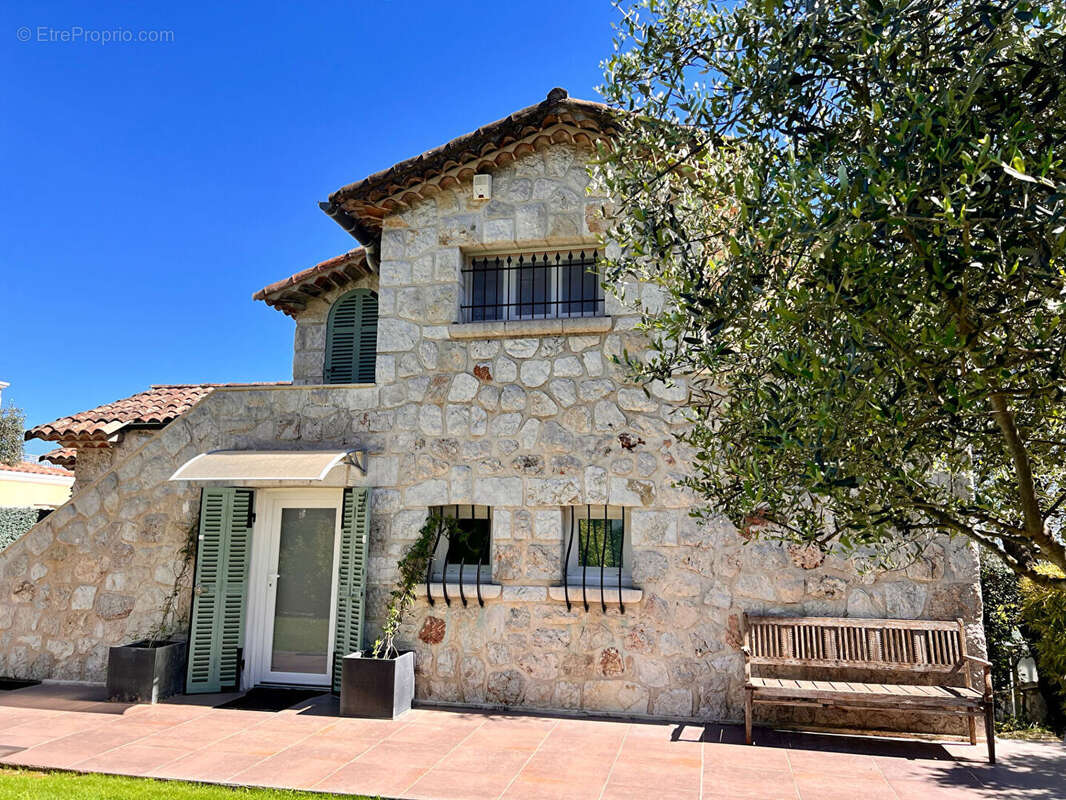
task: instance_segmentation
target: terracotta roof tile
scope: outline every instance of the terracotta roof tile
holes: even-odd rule
[[[331,194],[327,203],[320,204],[326,212],[364,244],[380,235],[382,218],[420,198],[455,186],[479,172],[491,171],[537,149],[551,144],[566,143],[591,145],[596,141],[608,141],[614,136],[620,111],[600,103],[570,98],[564,89],[556,88],[540,103],[522,109],[430,150],[339,189]]]
[[[31,462],[23,461],[16,465],[12,465],[0,464],[0,471],[7,472],[14,472],[43,475],[50,475],[68,477],[73,477],[74,473],[69,470],[62,467],[52,466]]]
[[[365,249],[360,247],[326,260],[261,289],[253,295],[253,300],[261,300],[290,316],[294,315],[306,306],[307,301],[333,289],[340,287],[373,273],[367,263]]]
[[[76,448],[58,448],[40,456],[40,461],[47,461],[59,466],[69,469],[75,469],[77,457],[77,452]]]
[[[222,383],[154,385],[148,390],[120,400],[34,427],[25,433],[26,440],[36,438],[48,441],[59,441],[66,445],[88,446],[105,444],[119,431],[129,426],[148,427],[162,427],[187,411],[214,389],[223,386],[284,385],[276,382],[257,384],[232,384]]]

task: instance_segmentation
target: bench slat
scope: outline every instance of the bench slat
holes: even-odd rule
[[[955,706],[976,707],[981,705],[982,694],[976,690],[963,687],[885,684],[848,683],[848,689],[842,689],[837,682],[805,680],[784,681],[773,678],[752,677],[747,684],[757,696],[817,700],[828,702],[882,703],[888,706]]]

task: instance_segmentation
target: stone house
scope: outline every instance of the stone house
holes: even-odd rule
[[[630,285],[605,293],[597,276],[606,199],[591,186],[586,166],[596,144],[613,136],[612,112],[554,89],[544,101],[336,191],[322,206],[361,246],[260,290],[253,296],[295,320],[292,383],[159,388],[185,398],[149,423],[128,424],[92,465],[79,449],[76,496],[0,556],[0,674],[88,681],[104,679],[108,646],[140,637],[156,625],[167,598],[174,595],[190,630],[189,692],[272,683],[332,686],[338,657],[373,642],[400,557],[433,508],[456,518],[468,537],[462,545],[443,541],[401,640],[417,654],[417,698],[427,703],[608,713],[672,719],[727,720],[743,715],[739,620],[742,612],[965,619],[975,652],[983,652],[977,553],[963,540],[940,541],[904,573],[862,574],[848,561],[746,540],[726,520],[691,517],[696,498],[677,486],[693,456],[675,437],[685,424],[686,384],[634,386],[611,357],[646,349],[639,310],[661,301],[652,286]],[[34,429],[69,447],[78,445],[65,423]],[[188,542],[196,543],[195,577],[182,568]],[[104,423],[96,441],[115,437]]]

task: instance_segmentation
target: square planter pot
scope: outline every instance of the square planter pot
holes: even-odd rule
[[[182,641],[162,641],[151,644],[147,640],[109,648],[107,683],[108,699],[113,701],[154,703],[183,691],[186,661],[186,643]]]
[[[346,716],[393,719],[410,709],[414,695],[414,655],[412,651],[403,652],[397,658],[385,659],[367,657],[360,651],[343,657],[342,666],[342,678],[340,698],[340,714]]]

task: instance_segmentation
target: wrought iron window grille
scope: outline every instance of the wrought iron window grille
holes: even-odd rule
[[[497,321],[601,316],[605,315],[605,303],[598,262],[598,250],[579,250],[492,256],[471,259],[462,270],[463,298],[460,309],[462,322]]]
[[[564,596],[568,612],[574,607],[570,597],[571,558],[576,534],[580,551],[579,561],[581,572],[581,601],[587,613],[590,609],[588,589],[589,549],[592,538],[593,523],[602,522],[603,528],[601,547],[598,560],[600,605],[603,612],[607,611],[606,595],[608,588],[605,578],[607,547],[611,521],[608,506],[596,507],[597,514],[593,517],[593,505],[585,505],[586,536],[581,537],[580,532],[581,519],[578,506],[571,508],[569,515],[569,531],[566,553],[563,562],[563,580]],[[617,581],[618,603],[620,614],[626,613],[622,592],[623,582],[624,545],[626,532],[626,508],[622,505],[621,512],[622,534],[618,541],[617,560]],[[599,512],[602,507],[602,517]]]
[[[464,573],[467,567],[475,567],[475,582],[478,605],[484,607],[484,600],[482,594],[482,572],[489,554],[491,539],[491,512],[487,509],[485,518],[488,522],[489,532],[482,545],[477,548],[477,565],[467,563],[464,556],[458,562],[458,582],[460,597],[463,606],[467,607],[469,602],[465,592]],[[450,507],[440,507],[435,511],[458,520],[469,519],[483,519],[476,516],[475,506],[461,506],[457,504]],[[445,545],[443,557],[440,562],[442,595],[446,605],[450,608],[452,599],[448,591],[448,572],[451,543]],[[430,606],[434,606],[436,601],[432,592],[433,573],[436,559],[431,557],[427,570],[425,583],[427,600]],[[447,529],[441,525],[434,541],[432,553],[436,554]],[[471,517],[462,517],[460,509],[470,508]]]

